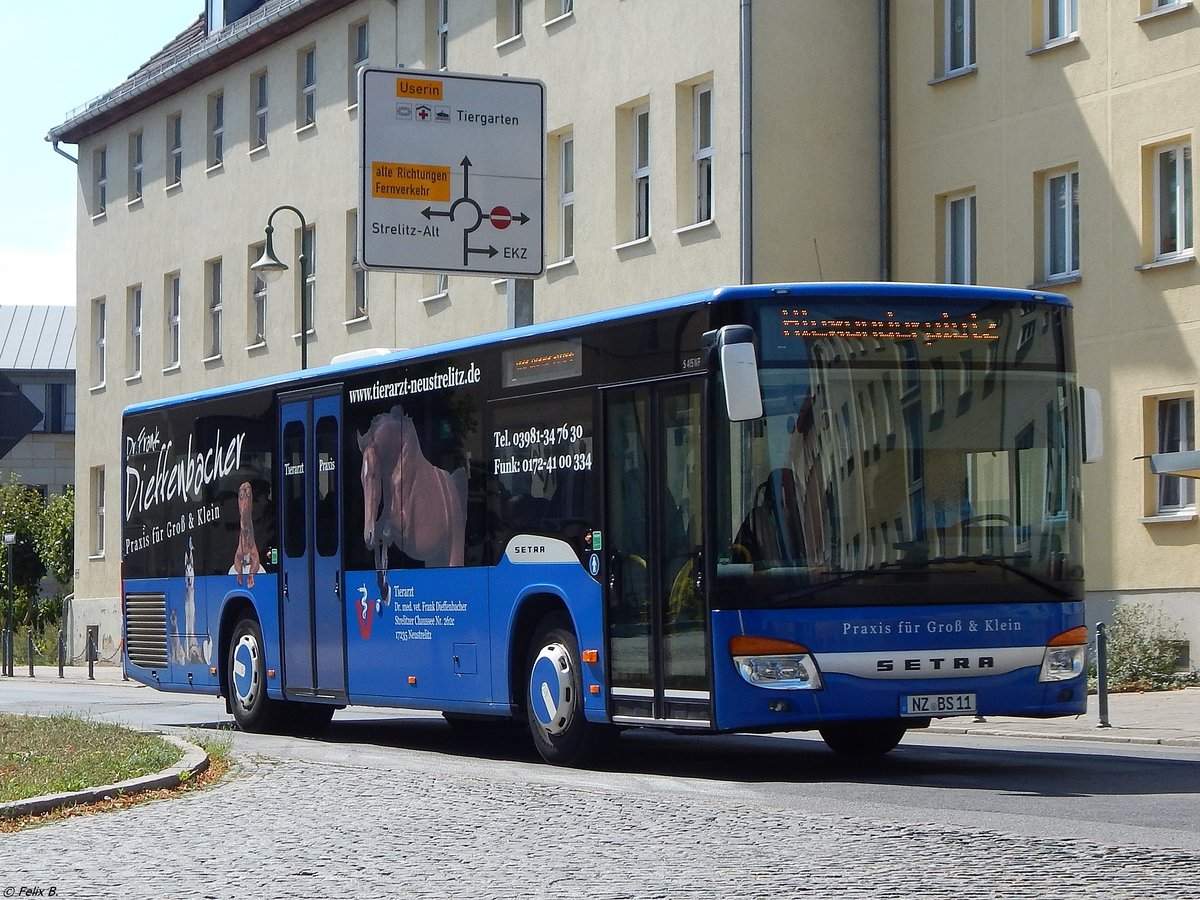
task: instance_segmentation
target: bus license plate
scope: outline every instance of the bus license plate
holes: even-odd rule
[[[901,698],[901,716],[947,716],[971,714],[976,713],[976,695],[972,693],[948,693],[938,694],[906,695]]]

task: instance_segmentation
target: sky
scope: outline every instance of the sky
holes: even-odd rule
[[[92,0],[6,0],[0,12],[0,84],[4,84],[4,139],[0,144],[0,167],[5,185],[0,204],[0,304],[75,304],[75,237],[77,174],[74,164],[56,153],[45,137],[50,130],[66,121],[68,113],[116,86],[191,23],[204,9],[204,0],[118,0],[117,4]],[[59,148],[77,158],[77,147],[63,144]]]

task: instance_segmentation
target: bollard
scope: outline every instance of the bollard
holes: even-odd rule
[[[4,629],[0,638],[0,673],[4,676],[11,676],[10,667],[10,651],[12,640],[12,634],[8,629]]]
[[[58,637],[58,677],[61,679],[65,677],[64,673],[66,661],[66,641],[64,631],[60,629]]]
[[[31,630],[27,637],[27,645],[28,661],[29,677],[35,677],[34,664],[35,645],[31,625]]]
[[[97,653],[96,642],[96,635],[91,626],[89,626],[88,631],[87,653],[88,665],[88,676],[89,680],[94,680],[94,665]]]
[[[1104,728],[1110,727],[1108,707],[1107,661],[1107,639],[1105,623],[1097,623],[1096,630],[1097,658],[1097,679],[1099,714],[1099,727]]]

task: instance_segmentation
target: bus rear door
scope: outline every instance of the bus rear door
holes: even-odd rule
[[[346,698],[345,648],[345,611],[342,593],[341,403],[341,385],[334,388],[283,395],[280,408],[281,474],[281,621],[284,694],[296,698]]]
[[[702,380],[691,378],[650,385],[614,388],[605,393],[605,540],[608,551],[607,614],[611,683],[610,712],[617,723],[709,727],[712,718],[706,605],[700,580],[702,528],[701,428]]]

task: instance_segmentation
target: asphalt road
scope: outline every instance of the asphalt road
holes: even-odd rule
[[[237,734],[235,774],[213,789],[116,813],[78,818],[0,838],[0,893],[68,897],[647,897],[828,896],[843,897],[1200,897],[1200,749],[952,735],[912,735],[887,759],[850,765],[807,736],[679,736],[656,733],[626,734],[599,767],[585,772],[542,765],[519,730],[484,727],[464,734],[431,715],[361,710],[340,712],[322,740]],[[0,682],[0,712],[71,710],[127,724],[187,732],[227,722],[221,702],[128,686],[17,681]]]

